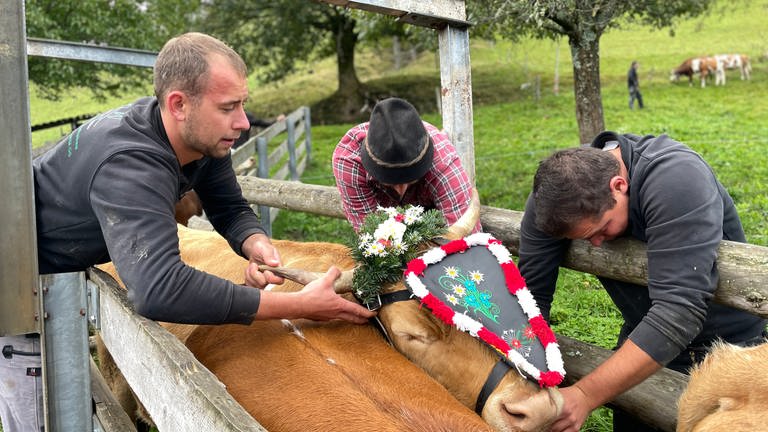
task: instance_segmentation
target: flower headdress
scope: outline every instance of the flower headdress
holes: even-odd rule
[[[377,211],[368,215],[360,229],[357,243],[351,246],[353,259],[359,264],[353,275],[353,291],[363,304],[367,304],[374,300],[385,284],[400,281],[407,263],[416,257],[419,251],[418,246],[427,240],[437,237],[445,233],[446,229],[444,217],[438,210],[425,211],[421,206],[410,206],[402,207],[378,207]]]

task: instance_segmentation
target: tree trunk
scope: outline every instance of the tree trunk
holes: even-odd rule
[[[355,48],[358,41],[358,36],[355,30],[356,21],[343,15],[337,19],[335,36],[338,76],[338,88],[334,95],[327,99],[324,106],[316,112],[328,121],[357,122],[367,118],[366,108],[368,103],[363,86],[356,75],[355,64]]]
[[[604,130],[604,118],[602,104],[600,81],[599,35],[590,37],[569,35],[573,67],[575,104],[580,143],[590,143],[596,135]]]
[[[339,92],[343,94],[354,94],[359,93],[360,83],[356,74],[354,61],[355,55],[355,49],[358,39],[357,35],[354,28],[356,23],[354,20],[340,17],[337,25],[336,36],[336,48]]]

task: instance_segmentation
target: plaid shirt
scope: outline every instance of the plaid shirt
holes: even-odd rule
[[[458,154],[446,134],[429,123],[424,124],[434,146],[434,155],[433,164],[429,171],[415,183],[409,186],[401,199],[396,191],[376,180],[366,172],[361,162],[360,149],[367,135],[368,122],[355,127],[348,131],[336,147],[333,156],[333,169],[337,186],[341,195],[344,213],[354,229],[358,231],[367,215],[375,211],[378,206],[389,207],[410,205],[419,205],[427,209],[436,209],[442,212],[449,225],[457,221],[468,207],[470,201],[472,186],[461,164]],[[482,230],[479,220],[474,232]]]

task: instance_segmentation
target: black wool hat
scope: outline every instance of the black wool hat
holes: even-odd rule
[[[388,98],[377,103],[372,110],[367,137],[361,149],[361,158],[364,168],[378,181],[387,184],[404,184],[417,180],[424,176],[432,166],[434,149],[430,138],[416,109],[407,101],[397,98]]]

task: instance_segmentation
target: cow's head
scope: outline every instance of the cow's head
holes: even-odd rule
[[[478,398],[488,377],[499,361],[499,356],[495,351],[470,335],[444,323],[421,305],[418,299],[387,304],[380,309],[378,317],[396,349],[422,368],[450,391],[463,404],[478,411],[487,422],[498,431],[546,431],[559,413],[562,401],[556,389],[542,389],[536,384],[524,378],[515,369],[509,369],[481,407],[477,409]],[[448,229],[447,239],[457,239],[469,234],[479,218],[479,202],[475,194],[473,204],[463,217]],[[314,279],[318,275],[300,272],[294,270],[284,277],[306,283]],[[382,288],[384,293],[406,290],[404,284],[400,282]],[[351,291],[351,283],[346,286],[337,286],[337,292]],[[351,270],[344,276],[351,282]]]

